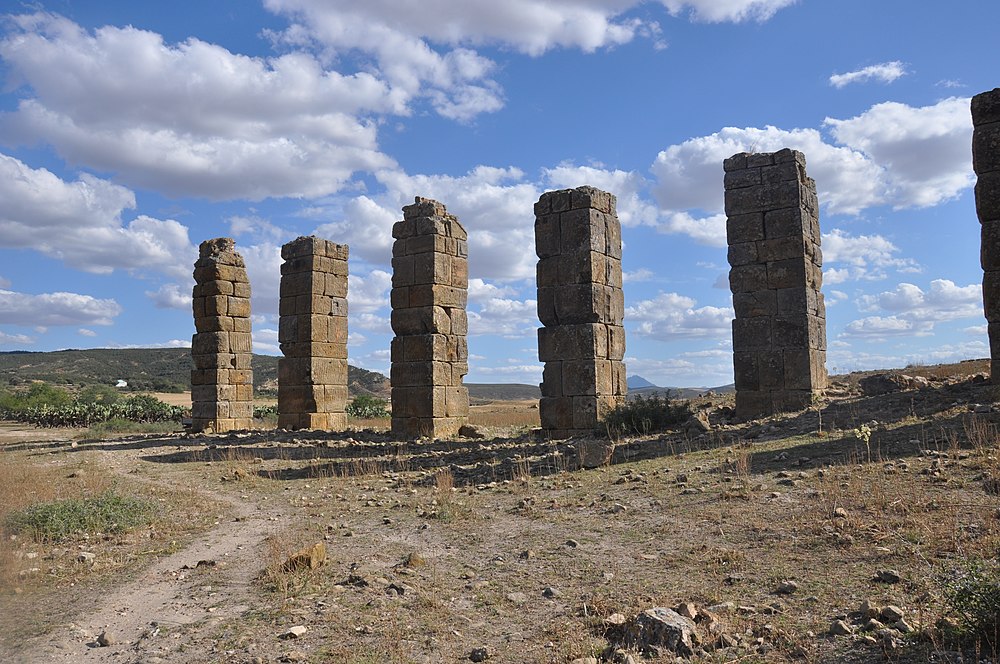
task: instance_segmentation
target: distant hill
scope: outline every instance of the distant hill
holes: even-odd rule
[[[645,388],[656,388],[656,385],[644,378],[638,375],[627,376],[627,386],[629,390]]]
[[[520,384],[473,384],[466,384],[469,390],[470,400],[489,401],[511,401],[540,399],[541,393],[538,385]]]
[[[0,385],[15,385],[37,380],[63,385],[114,384],[120,379],[128,381],[128,390],[178,392],[189,389],[192,364],[190,350],[183,348],[159,348],[155,349],[106,349],[68,350],[48,352],[0,352]],[[348,365],[348,384],[351,395],[369,394],[387,398],[389,394],[389,381],[383,374]],[[276,391],[278,357],[254,354],[253,361],[255,391]]]

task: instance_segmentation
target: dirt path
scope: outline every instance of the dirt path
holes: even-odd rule
[[[278,516],[233,500],[230,516],[190,545],[150,566],[135,579],[101,598],[92,614],[81,616],[47,637],[48,642],[22,661],[153,662],[189,662],[193,653],[205,653],[203,643],[185,653],[214,625],[236,618],[249,608],[248,585],[261,568],[262,541],[285,525]],[[114,641],[109,647],[99,647],[97,639],[103,632]]]

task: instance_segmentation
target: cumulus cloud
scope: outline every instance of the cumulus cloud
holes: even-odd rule
[[[272,355],[280,355],[281,353],[278,341],[278,330],[274,328],[255,328],[252,331],[252,339],[253,351],[257,353]]]
[[[17,347],[36,343],[36,339],[27,335],[19,334],[8,334],[0,331],[0,346],[10,346]]]
[[[908,73],[902,61],[892,61],[868,66],[861,69],[840,74],[834,74],[830,76],[829,81],[831,85],[837,88],[842,88],[849,84],[876,81],[884,83],[890,83]]]
[[[173,220],[159,220],[143,215],[127,223],[122,222],[122,211],[136,207],[133,191],[85,173],[73,182],[67,182],[45,169],[35,169],[12,157],[0,153],[0,199],[5,202],[0,211],[0,234],[6,247],[33,249],[75,268],[94,273],[109,273],[116,269],[153,269],[172,276],[187,274],[196,252],[188,239],[188,228]]]
[[[532,299],[522,301],[508,298],[494,297],[483,301],[477,310],[468,310],[469,335],[494,335],[512,338],[533,335],[539,326],[537,315],[537,301]]]
[[[98,299],[88,295],[65,292],[59,292],[40,294],[29,294],[0,289],[0,324],[10,324],[22,326],[72,326],[111,325],[123,309],[114,299]]]
[[[738,22],[752,20],[761,22],[770,19],[777,11],[793,4],[798,0],[659,0],[671,13],[677,15],[689,11],[696,20],[711,22]]]
[[[932,280],[929,288],[926,292],[918,286],[908,283],[900,283],[893,291],[886,291],[879,294],[862,296],[857,303],[861,311],[887,311],[910,321],[918,321],[930,323],[969,317],[982,317],[982,294],[981,285],[975,284],[960,287],[950,280],[942,279]]]
[[[588,185],[614,193],[617,199],[617,212],[622,226],[656,225],[658,218],[658,211],[655,205],[651,203],[646,195],[649,184],[642,176],[633,171],[624,171],[619,169],[609,170],[598,165],[592,166],[579,166],[566,162],[552,168],[543,169],[543,173],[548,189],[566,189]]]
[[[371,313],[386,308],[389,304],[389,291],[391,287],[391,273],[377,269],[371,271],[366,277],[351,274],[348,278],[348,288],[349,310],[351,314]]]
[[[67,161],[114,173],[124,183],[176,195],[203,196],[214,200],[240,198],[256,200],[271,196],[318,196],[338,190],[356,171],[387,167],[393,162],[377,150],[375,122],[364,118],[367,114],[399,111],[403,108],[385,82],[366,72],[345,75],[325,69],[316,58],[300,51],[268,59],[246,57],[193,38],[179,44],[167,44],[159,34],[130,27],[103,27],[91,33],[64,17],[39,13],[11,18],[12,28],[0,42],[0,54],[12,78],[26,87],[17,109],[0,116],[0,135],[8,142],[47,141]]]
[[[932,206],[951,199],[974,183],[969,151],[973,134],[968,98],[951,97],[929,106],[915,108],[898,102],[879,103],[857,117],[844,120],[826,118],[825,123],[837,141],[861,151],[884,170],[887,190],[884,199],[898,208]]]
[[[816,180],[820,202],[829,213],[856,215],[868,207],[889,204],[897,208],[932,206],[951,199],[973,184],[968,152],[971,139],[971,122],[968,112],[968,99],[950,98],[922,108],[893,102],[876,105],[860,115],[845,120],[827,118],[821,127],[832,135],[832,142],[826,139],[820,129],[802,128],[787,130],[771,126],[741,128],[727,127],[708,136],[696,137],[661,150],[651,168],[655,181],[651,188],[665,221],[662,230],[685,234],[710,245],[718,224],[713,225],[713,215],[720,215],[724,209],[723,160],[739,152],[770,152],[788,147],[805,153],[809,175]]]
[[[623,271],[622,278],[623,282],[642,282],[651,280],[655,275],[652,271],[646,268],[641,268],[631,271]]]
[[[182,289],[178,284],[169,283],[163,285],[158,289],[154,291],[145,291],[145,295],[151,299],[157,308],[186,310],[192,306],[192,292],[191,288]]]
[[[866,338],[874,340],[884,339],[888,337],[908,336],[925,336],[931,333],[934,324],[925,320],[917,322],[896,316],[883,317],[879,316],[872,316],[856,320],[849,323],[841,334],[846,337]]]
[[[652,299],[640,301],[625,309],[625,317],[631,331],[638,335],[663,340],[670,340],[682,338],[717,338],[731,334],[731,322],[734,317],[733,309],[710,306],[695,307],[696,301],[692,298],[674,293],[661,293]]]
[[[87,337],[96,337],[98,333],[93,330],[86,328],[81,328],[76,331],[79,335]]]
[[[822,234],[822,248],[825,265],[843,263],[849,267],[835,268],[831,267],[823,272],[828,284],[841,283],[850,280],[876,280],[886,278],[885,268],[891,268],[901,272],[920,272],[920,267],[914,259],[896,257],[900,249],[888,239],[878,234],[853,236],[840,229],[834,229],[829,233]]]

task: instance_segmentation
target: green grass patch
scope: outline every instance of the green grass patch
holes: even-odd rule
[[[164,434],[177,432],[181,430],[181,426],[176,422],[149,422],[141,423],[119,418],[91,425],[83,434],[82,438],[104,438],[111,434]]]
[[[157,511],[153,503],[122,494],[112,488],[96,496],[79,499],[69,499],[40,503],[12,513],[8,516],[7,525],[11,530],[32,536],[37,541],[63,541],[83,533],[121,533],[151,523]]]

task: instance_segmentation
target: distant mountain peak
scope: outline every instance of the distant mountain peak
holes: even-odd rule
[[[659,386],[638,375],[632,375],[627,377],[627,387],[631,389],[654,388]]]

